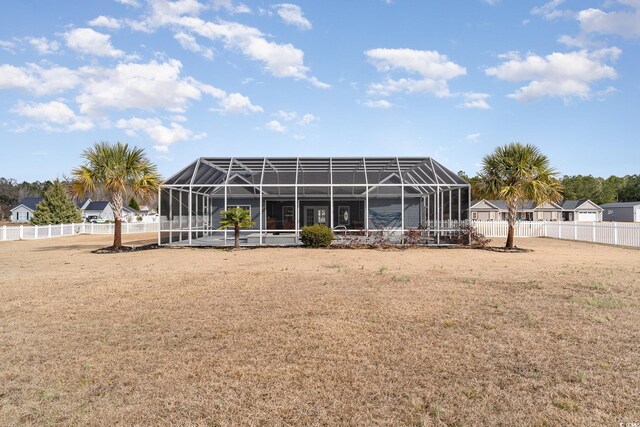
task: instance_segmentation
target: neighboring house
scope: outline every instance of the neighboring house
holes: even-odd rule
[[[83,219],[93,215],[98,216],[103,219],[110,221],[114,221],[114,213],[112,208],[110,202],[106,201],[90,201],[84,209],[82,213]]]
[[[532,201],[526,201],[517,213],[517,220],[532,221],[536,220],[543,221],[557,221],[561,219],[562,215],[562,209],[557,203],[546,203],[538,205]],[[508,210],[506,202],[502,200],[487,200],[483,199],[474,201],[473,200],[470,208],[471,214],[471,219],[484,221],[499,220],[503,221],[507,220]]]
[[[636,201],[634,202],[622,202],[604,204],[600,207],[604,208],[602,221],[627,222],[640,222],[640,201]]]
[[[150,209],[146,206],[142,206],[140,210],[135,210],[127,206],[123,206],[123,221],[131,223],[139,222],[144,223],[152,223],[157,221],[158,216],[156,212]]]
[[[565,200],[562,205],[563,215],[563,221],[579,221],[577,222],[586,221],[602,221],[603,208],[594,203],[589,200]]]
[[[19,201],[17,205],[11,209],[10,222],[15,223],[28,223],[32,218],[37,206],[43,199],[43,197],[25,197]],[[75,201],[77,207],[82,211],[85,207],[91,203],[91,199],[86,199],[82,200]]]

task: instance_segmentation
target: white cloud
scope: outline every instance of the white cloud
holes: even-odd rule
[[[60,49],[60,44],[56,41],[50,41],[46,39],[48,38],[42,37],[38,38],[34,37],[29,37],[31,38],[27,38],[28,43],[40,54],[43,55],[56,53]]]
[[[486,74],[502,80],[517,82],[523,82],[528,81],[529,83],[508,96],[521,101],[529,101],[544,97],[560,97],[566,99],[575,97],[587,100],[591,95],[591,85],[595,82],[605,79],[615,79],[617,75],[616,70],[605,62],[615,62],[622,50],[614,47],[592,51],[583,50],[566,53],[560,53],[556,52],[543,57],[533,54],[529,54],[524,58],[514,53],[503,63],[496,67],[492,67],[485,70]]]
[[[265,127],[269,130],[274,132],[283,133],[287,131],[287,128],[278,121],[277,120],[273,120],[267,123],[266,123]]]
[[[213,0],[212,4],[214,10],[219,10],[223,9],[232,14],[250,13],[252,12],[249,7],[242,3],[235,3],[231,0]]]
[[[218,98],[224,96],[225,92],[210,85],[203,84],[189,77],[184,78],[180,76],[182,65],[179,60],[170,60],[163,63],[152,61],[146,64],[128,63],[119,64],[114,68],[97,68],[91,70],[93,77],[84,83],[81,93],[76,99],[82,112],[92,114],[101,113],[110,109],[122,110],[135,108],[145,110],[151,110],[160,108],[175,112],[184,111],[190,100],[198,100],[205,93]]]
[[[291,25],[295,26],[302,30],[308,30],[312,28],[312,24],[308,19],[304,17],[302,10],[299,5],[288,3],[283,3],[281,4],[277,4],[272,7],[276,10],[276,12],[285,23]]]
[[[137,8],[142,6],[142,5],[139,0],[114,0],[117,2],[121,4],[130,6],[135,7]]]
[[[247,114],[254,113],[263,112],[263,108],[259,106],[252,104],[249,98],[238,93],[231,93],[223,98],[220,102],[221,107],[223,112],[227,114]]]
[[[410,93],[428,93],[440,98],[447,97],[451,95],[446,81],[438,81],[430,79],[421,80],[411,79],[400,79],[398,80],[388,79],[381,83],[371,83],[366,93],[371,96],[390,96],[401,92]]]
[[[19,103],[14,106],[10,111],[23,117],[26,117],[38,122],[38,126],[49,131],[60,131],[89,130],[93,128],[94,124],[89,118],[76,115],[65,103],[58,101],[52,101],[47,103],[35,103],[31,104]],[[57,127],[51,125],[58,125]]]
[[[204,7],[195,0],[180,0],[172,3],[166,0],[150,0],[150,13],[141,21],[129,22],[130,27],[143,31],[149,31],[162,26],[180,27],[192,33],[212,40],[221,41],[227,49],[239,51],[250,59],[263,63],[266,71],[277,77],[286,77],[308,81],[313,85],[320,88],[328,88],[329,85],[312,76],[308,67],[304,65],[304,52],[289,43],[277,43],[267,40],[266,36],[258,29],[238,23],[221,21],[212,22],[201,19],[198,15]]]
[[[368,95],[389,96],[400,92],[411,93],[429,93],[439,97],[445,97],[450,96],[447,80],[466,74],[466,69],[449,60],[447,56],[435,51],[430,51],[407,49],[391,49],[379,48],[366,51],[366,55],[379,72],[387,72],[402,71],[419,75],[421,79],[407,78],[395,79],[387,78],[384,82],[369,84]]]
[[[320,120],[315,116],[313,114],[307,113],[302,116],[302,118],[296,123],[300,126],[306,126],[314,123]]]
[[[575,16],[574,12],[567,10],[562,10],[558,8],[566,1],[564,0],[551,0],[546,3],[540,6],[534,7],[530,12],[532,15],[541,16],[547,20],[554,20],[560,18],[570,18]]]
[[[117,29],[121,27],[121,24],[119,20],[115,18],[101,15],[88,22],[89,25],[95,27],[102,27],[112,29]]]
[[[205,133],[194,135],[192,131],[175,122],[171,122],[168,126],[164,126],[161,120],[156,118],[143,118],[133,117],[129,119],[121,119],[116,122],[116,128],[124,130],[127,135],[132,136],[136,136],[140,132],[144,133],[154,141],[154,149],[160,152],[167,152],[170,145],[174,144],[181,141],[201,139],[207,135]]]
[[[447,56],[435,51],[431,51],[407,49],[391,49],[380,48],[369,50],[365,52],[367,56],[379,71],[386,72],[393,70],[403,70],[412,73],[417,73],[421,75],[425,78],[437,80],[448,80],[466,74],[466,69],[455,63],[449,60]]]
[[[465,141],[469,142],[470,143],[476,143],[478,142],[480,137],[480,133],[474,133],[470,134],[465,137]]]
[[[6,40],[0,40],[0,48],[11,53],[15,53],[15,49],[16,45],[14,42]]]
[[[213,52],[210,48],[206,48],[202,46],[198,43],[193,35],[182,32],[178,32],[174,34],[174,37],[184,49],[188,50],[192,52],[200,54],[207,59],[213,59]]]
[[[607,12],[593,8],[580,11],[577,18],[583,31],[587,33],[615,34],[627,38],[636,38],[640,37],[640,2],[635,0],[618,1],[632,8],[628,10],[619,10]]]
[[[378,100],[367,100],[362,104],[369,108],[380,109],[387,109],[392,107],[392,104],[385,100],[382,99]]]
[[[65,33],[66,44],[70,48],[80,53],[98,56],[120,57],[125,53],[122,51],[114,48],[110,41],[111,35],[101,33],[89,28],[78,28]]]
[[[274,115],[286,121],[290,121],[297,118],[298,116],[297,112],[293,111],[294,112],[289,112],[281,110],[278,110]]]
[[[458,107],[467,108],[489,109],[491,108],[487,101],[490,96],[489,94],[483,93],[469,92],[463,94],[464,100]]]
[[[80,85],[82,72],[63,67],[54,66],[50,68],[44,68],[35,64],[28,64],[23,67],[17,67],[7,64],[2,64],[0,67],[0,89],[22,89],[30,92],[38,96],[60,93],[76,87]]]

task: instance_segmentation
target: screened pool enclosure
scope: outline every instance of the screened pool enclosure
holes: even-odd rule
[[[459,235],[460,225],[468,220],[470,186],[466,181],[431,158],[395,157],[356,157],[310,158],[253,157],[227,158],[201,157],[167,180],[160,190],[158,206],[161,220],[159,243],[173,245],[216,246],[233,245],[233,229],[219,229],[221,211],[238,206],[249,211],[254,223],[252,227],[241,231],[241,245],[297,245],[300,229],[306,225],[323,224],[334,229],[337,239],[358,235],[363,241],[382,237],[396,243],[418,230],[425,244],[452,243],[453,237]]]

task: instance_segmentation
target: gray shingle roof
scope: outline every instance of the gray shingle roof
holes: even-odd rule
[[[91,202],[90,202],[86,209],[86,210],[93,211],[100,211],[104,210],[109,203],[108,201],[93,201]]]
[[[640,201],[635,201],[633,202],[623,202],[609,203],[601,205],[599,205],[603,208],[607,208],[626,207],[631,207],[640,205]]]
[[[44,199],[41,197],[26,197],[22,199],[14,206],[14,208],[20,205],[23,205],[28,208],[34,211],[35,211],[37,204],[39,203]]]

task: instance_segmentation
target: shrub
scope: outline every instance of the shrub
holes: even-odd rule
[[[314,247],[328,247],[331,243],[333,239],[333,231],[325,225],[319,224],[311,226],[305,226],[301,229],[300,236],[301,240],[305,246]]]

